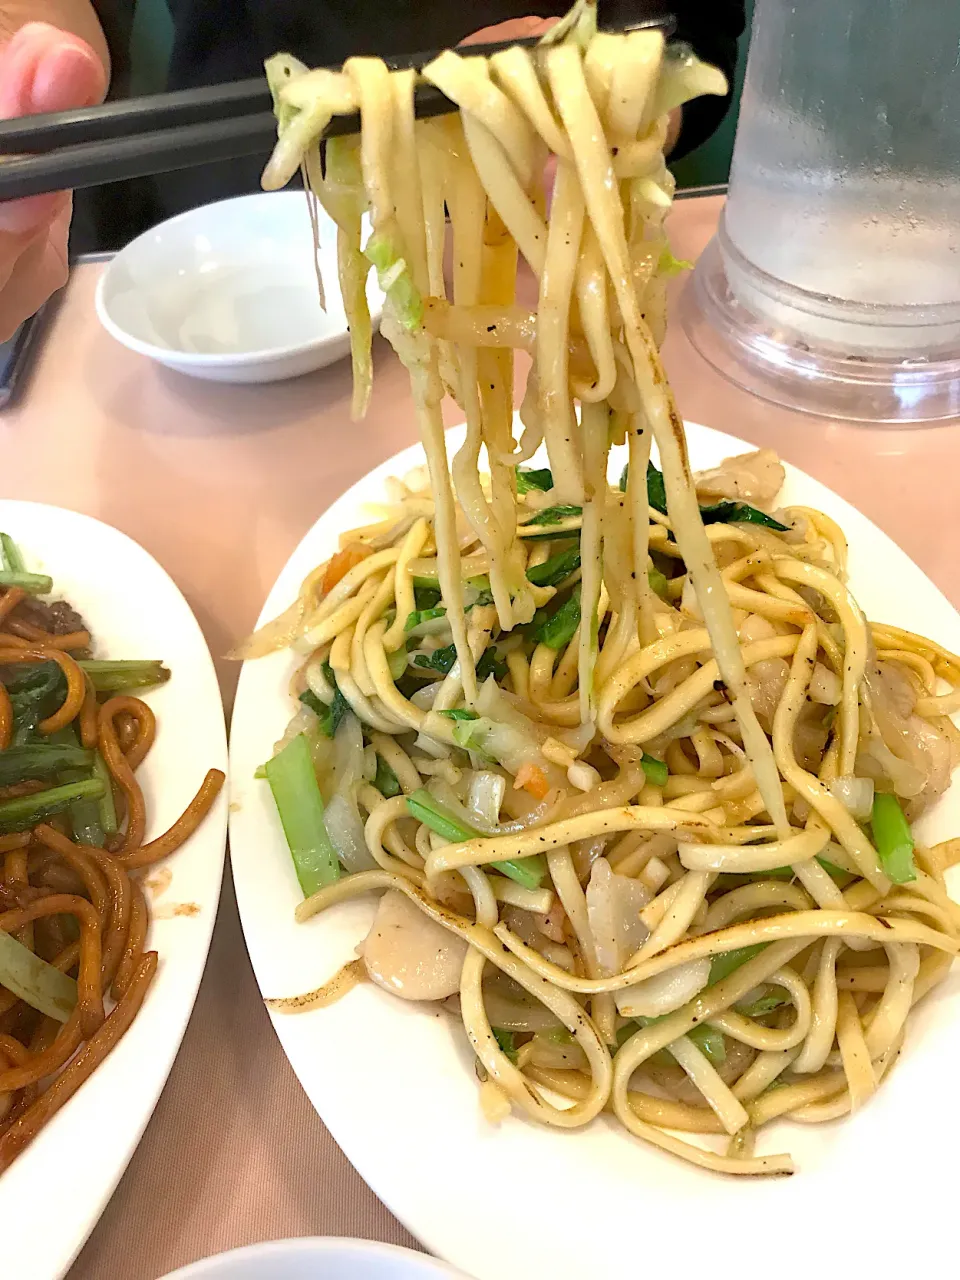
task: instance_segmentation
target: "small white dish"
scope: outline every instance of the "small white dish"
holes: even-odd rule
[[[273,1241],[234,1250],[201,1260],[169,1274],[164,1280],[469,1280],[464,1274],[427,1255],[395,1246],[365,1240],[331,1237]]]
[[[249,195],[202,206],[174,217],[136,238],[113,258],[101,276],[96,293],[96,313],[107,331],[123,345],[182,373],[209,380],[239,383],[263,383],[299,376],[337,361],[349,352],[349,332],[337,281],[336,225],[319,209],[319,265],[326,292],[327,310],[321,309],[313,263],[312,225],[302,190]],[[376,325],[382,298],[371,271],[368,297]]]

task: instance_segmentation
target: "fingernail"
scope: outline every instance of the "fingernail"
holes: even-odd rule
[[[104,76],[103,68],[92,50],[80,44],[65,40],[44,52],[36,68],[30,93],[32,110],[36,112],[53,112],[94,105],[102,96]]]

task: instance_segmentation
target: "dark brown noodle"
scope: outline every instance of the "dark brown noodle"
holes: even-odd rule
[[[38,725],[45,735],[72,724],[85,748],[99,750],[109,772],[122,829],[101,848],[70,839],[68,821],[60,814],[28,831],[0,835],[0,926],[77,983],[77,1004],[64,1023],[42,1014],[0,986],[0,1174],[111,1051],[138,1012],[158,966],[157,952],[146,950],[150,921],[148,904],[135,871],[170,855],[191,835],[211,807],[225,780],[222,771],[211,770],[185,811],[164,834],[145,845],[147,818],[143,792],[134,774],[152,747],[156,732],[155,715],[141,699],[120,695],[100,702],[90,680],[68,651],[89,648],[90,636],[84,630],[56,637],[15,614],[25,594],[12,588],[0,594],[0,664],[56,661],[65,675],[68,690],[60,708]],[[9,747],[14,727],[10,697],[0,679],[0,751]],[[0,789],[0,799],[41,791],[53,784],[29,780]]]

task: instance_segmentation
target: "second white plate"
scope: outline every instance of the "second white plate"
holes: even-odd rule
[[[177,852],[145,877],[153,918],[146,945],[159,951],[159,970],[138,1017],[113,1052],[0,1178],[0,1274],[18,1280],[53,1280],[65,1272],[92,1229],[130,1159],[155,1106],[182,1040],[204,969],[218,903],[224,855],[227,799],[224,789],[199,829]],[[56,593],[77,608],[92,629],[97,658],[161,658],[173,673],[169,683],[144,695],[157,717],[157,739],[138,774],[146,796],[149,839],[164,832],[186,807],[209,768],[226,769],[226,743],[222,705],[213,663],[197,622],[178,588],[151,555],[125,535],[91,517],[43,504],[0,500],[0,529],[17,540],[29,568],[52,576]]]
[[[868,1268],[873,1277],[897,1276],[916,1263],[917,1237],[906,1225],[914,1171],[923,1169],[923,1252],[932,1258],[953,1247],[953,1147],[960,1138],[960,1122],[948,1092],[960,1054],[960,974],[922,1005],[912,1022],[900,1066],[870,1105],[850,1120],[825,1126],[782,1125],[764,1136],[761,1150],[791,1150],[799,1172],[788,1180],[722,1180],[643,1146],[605,1118],[570,1133],[536,1127],[515,1115],[495,1129],[480,1117],[472,1055],[450,1020],[365,985],[325,1011],[272,1016],[278,1037],[310,1099],[344,1151],[376,1193],[428,1248],[481,1280],[575,1280],[631,1274],[652,1267],[707,1269],[713,1280],[740,1280],[746,1259],[763,1258],[782,1277],[807,1277],[814,1255],[830,1277]],[[297,660],[288,652],[244,665],[232,728],[231,860],[247,946],[264,997],[286,996],[318,987],[349,959],[372,919],[374,903],[351,902],[299,926],[292,916],[301,896],[268,788],[253,777],[294,712],[287,687]],[[849,538],[851,587],[868,615],[931,636],[954,650],[960,648],[960,618],[942,594],[891,540],[838,496],[789,466],[783,502],[818,507],[837,520]],[[335,503],[306,535],[281,574],[264,607],[261,623],[292,602],[304,576],[336,549],[338,534],[369,520],[363,506],[382,501],[384,480],[424,461],[416,446],[375,469]],[[693,466],[706,468],[751,446],[705,427],[687,425]],[[927,820],[925,836],[932,841],[960,831],[960,788],[954,785]],[[448,432],[451,450],[463,438]]]

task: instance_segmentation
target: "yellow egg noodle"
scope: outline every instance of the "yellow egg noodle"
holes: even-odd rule
[[[340,284],[351,325],[355,416],[363,415],[371,389],[371,323],[364,289],[372,265],[386,298],[381,329],[407,368],[428,467],[392,483],[378,521],[344,534],[338,554],[308,577],[295,604],[238,651],[249,658],[291,645],[305,656],[292,691],[302,705],[267,769],[306,896],[298,920],[372,889],[382,894],[374,926],[336,995],[364,974],[403,997],[445,1003],[475,1049],[484,1111],[572,1129],[608,1110],[633,1135],[704,1168],[742,1176],[792,1173],[790,1155],[754,1153],[755,1134],[778,1116],[809,1124],[842,1116],[870,1098],[899,1054],[911,1008],[945,976],[960,944],[960,916],[943,883],[960,845],[914,846],[910,826],[946,789],[957,757],[960,659],[906,630],[867,622],[847,588],[844,533],[817,510],[774,507],[785,473],[768,450],[695,474],[660,358],[667,279],[679,269],[663,231],[674,185],[662,158],[669,112],[700,92],[724,93],[723,77],[652,30],[598,34],[594,6],[582,1],[542,44],[480,57],[448,50],[421,71],[460,111],[420,122],[413,111],[416,74],[355,57],[339,72],[309,69],[281,54],[268,64],[280,133],[263,185],[280,187],[302,168],[314,220],[318,203],[337,223]],[[308,759],[325,802],[320,856],[298,838],[289,782],[292,745]],[[448,460],[440,409],[448,393],[466,420],[464,441]],[[320,140],[335,114],[361,112],[361,137]],[[532,361],[514,432],[515,351]],[[539,292],[535,310],[517,296],[524,270]],[[613,446],[629,465],[608,481]],[[543,445],[550,465],[527,465]]]

